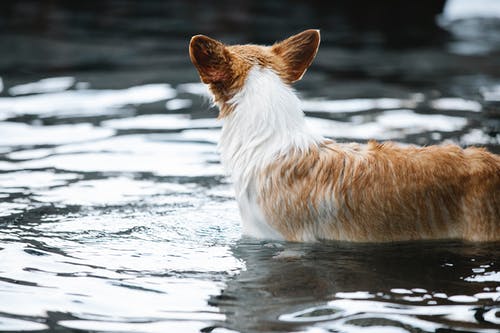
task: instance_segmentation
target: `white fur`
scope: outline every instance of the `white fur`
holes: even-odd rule
[[[282,82],[279,76],[271,70],[256,66],[250,70],[243,87],[229,102],[235,106],[234,110],[225,120],[219,145],[222,163],[230,173],[234,184],[243,222],[243,233],[254,237],[272,239],[282,239],[281,235],[267,224],[264,216],[256,201],[255,183],[256,177],[264,168],[274,161],[276,157],[293,149],[304,151],[320,142],[322,138],[311,133],[306,127],[303,112],[300,107],[300,102],[292,88]]]

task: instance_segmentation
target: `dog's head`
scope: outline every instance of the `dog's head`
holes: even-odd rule
[[[272,70],[279,76],[284,83],[290,84],[301,79],[305,72],[312,62],[317,52],[320,41],[320,34],[318,30],[310,29],[288,38],[271,46],[249,45],[226,45],[218,41],[203,35],[197,35],[192,37],[189,47],[190,58],[198,71],[202,82],[209,85],[209,89],[213,93],[215,103],[221,108],[220,117],[226,117],[230,112],[231,106],[226,103],[244,86],[247,75],[253,67],[258,66]]]

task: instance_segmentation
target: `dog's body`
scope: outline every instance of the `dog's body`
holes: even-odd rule
[[[243,222],[244,234],[261,238],[306,241],[329,239],[356,241],[385,241],[453,238],[476,241],[500,240],[500,157],[478,148],[462,149],[454,145],[425,147],[400,147],[392,143],[339,144],[316,135],[307,129],[299,101],[290,84],[300,79],[313,60],[319,45],[319,31],[309,30],[269,47],[252,45],[228,46],[204,36],[194,36],[190,45],[190,56],[203,82],[208,84],[224,122],[220,145],[222,162],[232,175]]]

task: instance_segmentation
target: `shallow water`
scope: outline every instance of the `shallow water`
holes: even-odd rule
[[[96,29],[84,10],[73,26],[63,22],[68,9],[59,9],[48,16],[49,29],[42,33],[21,31],[12,20],[13,30],[0,32],[0,45],[10,45],[16,52],[1,51],[0,74],[0,331],[74,332],[498,332],[500,325],[500,244],[470,244],[451,241],[376,245],[340,243],[301,244],[259,241],[240,237],[239,217],[230,182],[220,164],[216,146],[221,126],[207,100],[205,87],[199,82],[186,54],[187,41],[192,34],[211,32],[229,41],[269,41],[256,30],[249,31],[231,25],[223,26],[207,12],[207,21],[191,19],[169,31],[173,19],[161,22],[155,15],[159,2],[151,2],[152,10],[120,12],[99,23],[110,29],[105,35]],[[440,18],[440,27],[452,36],[441,43],[399,48],[349,46],[343,44],[345,31],[331,31],[323,16],[306,15],[301,19],[324,23],[322,44],[317,60],[297,87],[310,126],[317,132],[340,141],[392,140],[413,144],[432,144],[448,140],[463,145],[479,145],[500,153],[500,39],[500,10],[482,11],[466,2],[454,1]],[[297,31],[286,18],[273,17],[273,7],[247,9],[250,13],[261,11],[274,22],[273,39]],[[191,7],[175,0],[177,20],[188,20]],[[122,19],[137,23],[127,25],[129,49],[123,46]],[[32,50],[48,56],[43,62]],[[245,21],[245,12],[237,19]]]

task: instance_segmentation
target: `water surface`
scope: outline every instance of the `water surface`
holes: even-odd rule
[[[93,6],[74,9],[68,4],[42,10],[37,25],[21,29],[37,7],[1,22],[10,29],[0,31],[0,91],[0,331],[73,332],[498,332],[500,325],[500,245],[444,241],[377,245],[332,242],[309,244],[259,241],[240,237],[239,215],[230,182],[220,164],[216,146],[221,127],[187,56],[187,42],[194,33],[212,34],[229,42],[269,42],[300,30],[285,17],[276,16],[279,5],[244,6],[230,17],[249,24],[249,17],[260,17],[250,26],[228,24],[202,3],[152,1],[145,5],[102,6],[102,16],[90,15]],[[449,36],[440,41],[419,38],[394,48],[399,36],[387,36],[387,45],[380,41],[379,31],[356,30],[328,8],[322,13],[305,6],[288,10],[308,28],[322,24],[323,42],[316,61],[296,88],[301,96],[309,125],[317,132],[339,141],[394,140],[406,144],[431,144],[449,141],[464,145],[479,145],[500,153],[500,65],[500,28],[498,10],[481,11],[482,6],[469,8],[466,1],[450,1],[433,29]],[[204,8],[206,16],[191,18],[192,8]],[[270,23],[275,28],[265,37],[260,27]],[[13,5],[10,12],[22,11]]]

